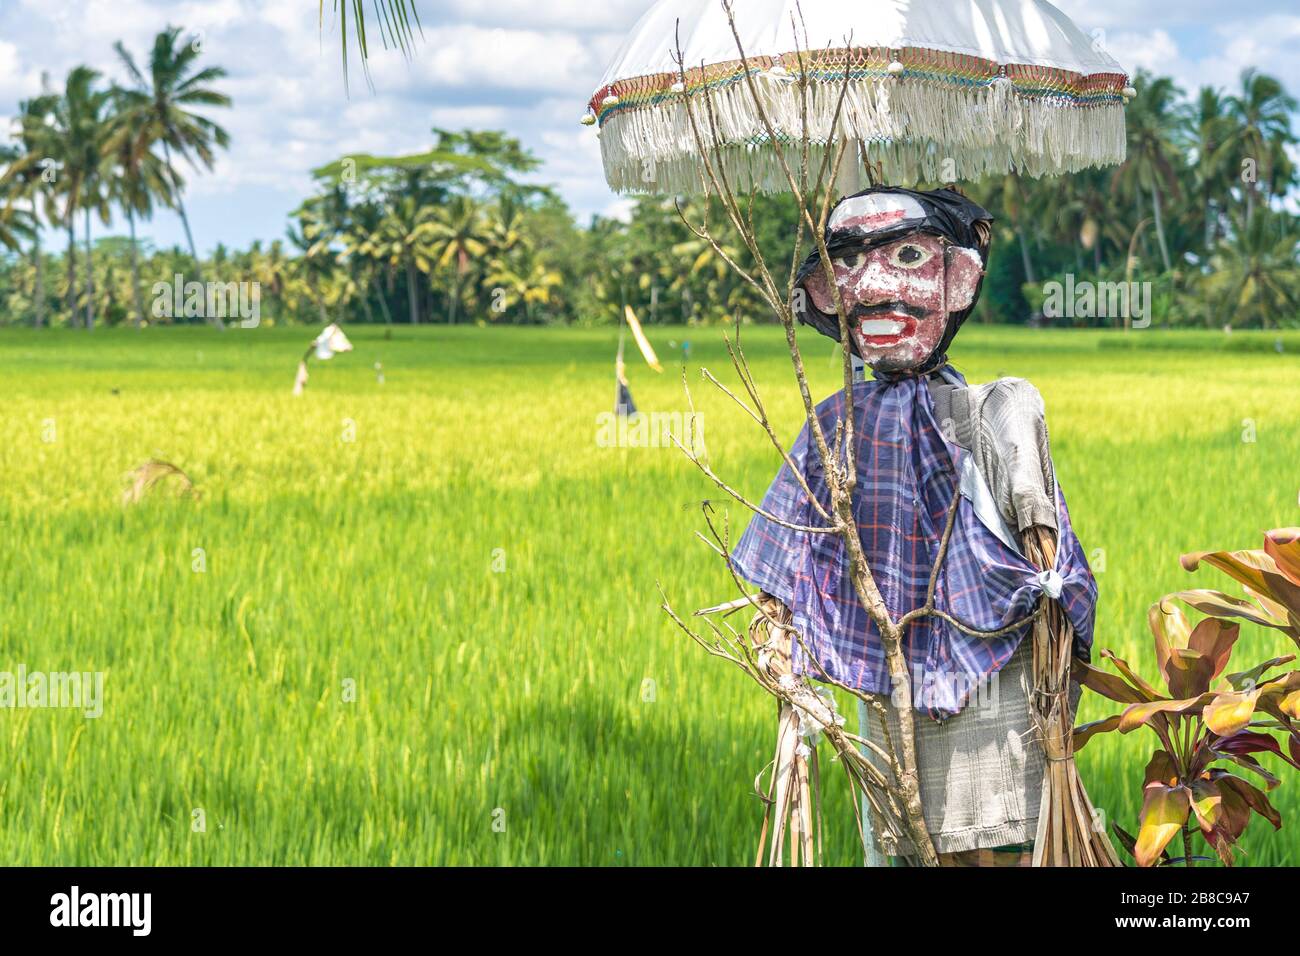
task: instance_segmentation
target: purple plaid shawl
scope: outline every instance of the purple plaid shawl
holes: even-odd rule
[[[853,508],[864,550],[887,607],[895,619],[924,604],[931,571],[967,451],[947,441],[935,419],[933,401],[923,381],[909,377],[896,382],[870,381],[854,385],[858,482]],[[891,688],[880,635],[854,593],[842,541],[837,535],[795,532],[756,514],[733,551],[733,566],[740,576],[786,603],[815,662],[796,646],[795,671],[816,680],[824,671],[837,681],[869,693],[888,694]],[[962,496],[948,553],[936,587],[936,606],[975,631],[996,631],[1031,613],[1043,592],[1039,571],[1023,555],[1009,548],[981,522],[970,500]],[[981,683],[991,678],[1009,659],[1030,627],[994,639],[968,635],[938,617],[925,617],[911,623],[903,639],[917,708],[938,720],[958,713]],[[1058,487],[1059,541],[1057,571],[1063,580],[1059,601],[1076,632],[1075,654],[1089,655],[1097,589]],[[763,500],[763,510],[786,522],[806,526],[825,526],[787,465],[782,467]],[[830,506],[820,458],[805,426],[790,455],[819,501]],[[829,442],[841,417],[844,394],[839,391],[818,406],[818,417]]]

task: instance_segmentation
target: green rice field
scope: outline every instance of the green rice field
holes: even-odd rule
[[[697,539],[700,500],[722,495],[671,447],[606,447],[599,417],[613,406],[615,329],[350,327],[355,352],[313,366],[306,395],[290,395],[296,363],[313,332],[301,329],[0,330],[0,531],[0,670],[105,672],[102,717],[65,709],[0,708],[0,862],[57,865],[732,865],[752,863],[761,811],[752,780],[771,756],[775,705],[740,673],[695,647],[660,612],[658,586],[685,612],[736,596],[719,560]],[[1059,476],[1102,590],[1096,639],[1156,678],[1145,610],[1160,595],[1189,586],[1236,588],[1209,568],[1190,576],[1177,563],[1186,550],[1259,547],[1263,529],[1300,524],[1300,336],[1079,332],[968,327],[952,358],[972,382],[1007,374],[1031,379],[1045,395]],[[701,364],[731,381],[720,329],[651,328],[666,374],[628,360],[632,391],[642,411],[683,412],[681,341],[690,338],[690,378],[713,467],[752,497],[762,495],[779,462],[760,431],[697,373]],[[1086,784],[1109,818],[1133,829],[1151,742],[1143,733],[1097,737],[1079,757]],[[1278,834],[1257,817],[1245,837],[1243,865],[1300,864],[1300,775],[1265,755],[1284,782],[1272,796],[1286,823]],[[794,437],[802,415],[779,331],[750,326],[743,337],[781,433]],[[154,457],[187,471],[199,496],[179,498],[162,485],[140,504],[123,505],[126,472]],[[855,864],[854,821],[842,776],[832,764],[825,795],[831,863]],[[817,397],[835,389],[839,365],[828,340],[803,335]],[[1282,637],[1248,628],[1232,660],[1240,669],[1294,648]],[[1082,721],[1111,714],[1110,702],[1086,695]]]

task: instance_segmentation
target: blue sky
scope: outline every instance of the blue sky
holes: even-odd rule
[[[555,185],[581,216],[622,208],[604,184],[595,135],[577,121],[614,48],[651,0],[416,0],[425,31],[410,62],[393,52],[372,51],[373,92],[354,77],[350,96],[343,89],[334,23],[318,24],[318,0],[181,0],[0,0],[0,129],[9,130],[18,101],[39,92],[43,72],[57,84],[71,67],[83,62],[121,79],[111,44],[118,39],[142,56],[154,33],[169,22],[201,33],[206,58],[225,67],[231,75],[223,85],[236,104],[218,117],[234,139],[213,173],[191,174],[187,201],[201,251],[220,241],[235,247],[283,235],[288,214],[310,190],[310,169],[348,152],[399,153],[429,146],[431,126],[503,128],[518,136],[545,162],[538,179]],[[1058,5],[1086,30],[1102,29],[1108,49],[1130,70],[1143,66],[1172,74],[1188,89],[1204,84],[1232,87],[1242,68],[1253,65],[1279,76],[1300,96],[1300,9],[1294,0],[1258,0],[1234,4],[1218,0],[1059,0]],[[163,245],[182,241],[177,217],[162,210],[141,232]]]

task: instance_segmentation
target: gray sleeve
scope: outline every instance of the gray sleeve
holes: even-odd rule
[[[1055,500],[1055,480],[1042,396],[1032,384],[1022,379],[1003,379],[969,389],[972,412],[972,449],[979,467],[1004,517],[1012,527],[1022,532],[1035,525],[1057,530],[1058,521]]]

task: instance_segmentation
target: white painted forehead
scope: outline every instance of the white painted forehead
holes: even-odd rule
[[[870,233],[893,227],[904,221],[920,221],[926,219],[926,211],[916,199],[906,194],[890,193],[872,193],[863,196],[853,197],[840,203],[829,218],[828,227],[833,231],[851,229],[865,233]]]

